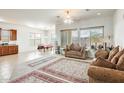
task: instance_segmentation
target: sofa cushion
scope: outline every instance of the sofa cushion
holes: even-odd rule
[[[119,61],[117,63],[116,67],[119,71],[120,70],[124,71],[124,53],[119,59]]]
[[[81,56],[81,52],[71,50],[67,52],[67,55],[74,55]]]
[[[80,51],[81,49],[80,45],[78,44],[74,44],[72,43],[70,47],[71,50]]]
[[[93,62],[92,61],[91,65],[102,67],[114,69],[116,68],[116,65],[100,57],[98,58]]]
[[[124,52],[124,49],[120,51],[112,58],[111,63],[116,64],[117,64],[118,61],[122,54],[123,56]]]
[[[112,59],[115,55],[115,54],[119,52],[119,46],[118,46],[114,48],[110,51],[108,59],[110,62]]]

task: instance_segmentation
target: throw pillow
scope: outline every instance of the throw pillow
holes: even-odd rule
[[[112,58],[111,63],[116,64],[117,64],[118,61],[122,54],[123,56],[124,52],[124,49],[120,51]]]
[[[74,45],[74,50],[76,51],[80,51],[81,49],[81,48],[79,44],[80,43],[78,43]]]
[[[97,61],[92,62],[92,64],[91,65],[103,67],[108,68],[115,69],[116,67],[116,65],[100,57],[95,60]]]
[[[114,48],[110,51],[108,59],[110,62],[112,59],[115,55],[115,54],[119,52],[119,46],[118,46]]]
[[[70,48],[72,49],[70,50],[80,51],[81,49],[80,45],[77,43],[78,44],[74,44],[72,43]]]
[[[119,60],[116,66],[116,69],[124,71],[124,53],[119,59]]]

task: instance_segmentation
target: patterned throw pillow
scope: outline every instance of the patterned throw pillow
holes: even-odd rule
[[[81,49],[80,45],[78,43],[74,45],[74,50],[76,51],[80,51]]]
[[[91,65],[103,67],[108,68],[115,69],[116,67],[116,65],[100,57],[95,60],[97,61],[92,62]]]
[[[124,53],[119,59],[119,60],[116,66],[116,69],[124,71]]]
[[[115,54],[119,52],[119,46],[116,47],[110,51],[108,59],[110,62],[112,59],[115,55]]]
[[[112,58],[111,63],[116,64],[117,64],[118,61],[122,54],[123,56],[124,52],[124,49],[120,51]]]
[[[81,49],[80,45],[77,43],[78,44],[74,44],[72,43],[70,47],[72,49],[70,50],[80,51]]]

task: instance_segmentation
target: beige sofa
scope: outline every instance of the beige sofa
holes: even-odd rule
[[[73,44],[73,42],[71,45],[67,45],[65,51],[65,57],[70,57],[74,58],[85,59],[86,57],[85,50],[86,49],[79,46],[81,45],[77,44]]]
[[[124,83],[124,71],[117,70],[103,67],[95,66],[90,66],[88,71],[89,79],[89,83]]]
[[[120,51],[117,51],[120,49],[115,48],[117,49],[113,49],[113,51],[110,51],[108,59],[98,58],[94,61],[92,62],[88,70],[89,82],[90,83],[124,83],[124,49]]]

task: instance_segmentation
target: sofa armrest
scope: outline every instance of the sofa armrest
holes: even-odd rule
[[[124,83],[124,71],[121,71],[113,69],[101,67],[95,66],[90,66],[88,70],[88,75],[92,78],[96,80],[102,81],[110,83]]]
[[[116,64],[111,63],[111,62],[100,57],[99,56],[96,60],[91,63],[91,65],[96,66],[108,68],[115,69],[116,68]]]

